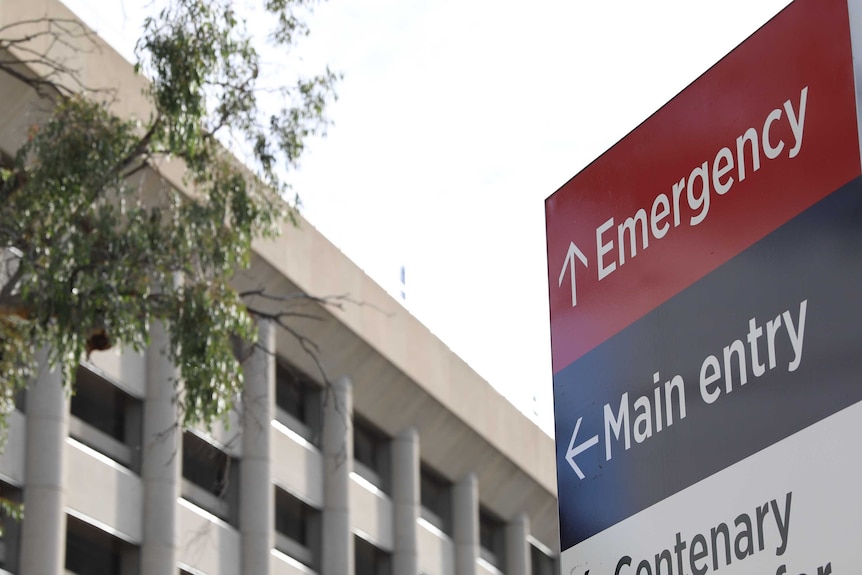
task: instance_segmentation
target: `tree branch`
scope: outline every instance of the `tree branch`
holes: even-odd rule
[[[30,87],[42,98],[69,97],[80,91],[89,92],[97,92],[84,84],[80,79],[79,71],[67,65],[62,61],[49,55],[57,44],[75,52],[86,52],[90,51],[73,40],[87,40],[93,48],[98,47],[94,34],[81,23],[74,19],[47,17],[23,20],[0,26],[0,50],[14,55],[11,60],[0,60],[0,70]],[[49,42],[43,50],[37,50],[31,46],[36,41],[45,40]],[[2,37],[14,30],[23,30],[23,35],[16,37]],[[21,69],[26,66],[46,68],[44,72],[37,70],[30,72]],[[72,85],[66,85],[58,82],[57,77],[65,77]],[[44,29],[33,30],[31,29],[43,25]]]

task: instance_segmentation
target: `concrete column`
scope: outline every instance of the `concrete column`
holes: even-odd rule
[[[181,430],[178,420],[178,410],[175,403],[176,383],[180,374],[168,356],[168,336],[161,322],[154,322],[151,328],[151,344],[146,353],[146,394],[144,402],[141,474],[144,499],[141,555],[141,575],[159,575],[177,572],[177,500],[180,494],[180,479],[182,456]]]
[[[394,542],[393,573],[400,575],[418,575],[418,542],[417,523],[420,512],[420,475],[419,436],[416,428],[409,428],[393,440],[393,484]]]
[[[247,575],[268,575],[270,554],[274,541],[274,496],[271,475],[270,432],[274,409],[275,385],[275,328],[270,320],[262,320],[259,326],[259,341],[251,356],[245,361],[244,370],[245,383],[242,399],[243,405],[242,458],[240,463],[239,518],[241,536],[242,574]]]
[[[531,575],[531,565],[530,548],[528,540],[530,529],[529,518],[525,513],[521,513],[510,521],[506,527],[506,560],[505,569],[506,575]]]
[[[20,568],[23,575],[60,575],[65,573],[66,520],[65,509],[66,441],[69,427],[69,398],[64,387],[60,369],[50,371],[47,365],[47,352],[39,352],[38,357],[39,373],[28,389],[26,403],[25,483],[23,497],[25,516],[22,527],[21,558]]]
[[[455,549],[455,575],[476,575],[476,562],[479,556],[479,508],[478,481],[475,473],[470,473],[453,486],[453,537]]]
[[[331,391],[325,400],[322,442],[324,461],[324,507],[322,519],[322,575],[353,575],[355,562],[353,537],[351,531],[349,491],[350,493],[350,475],[353,465],[352,386],[348,377],[342,377],[331,385]]]

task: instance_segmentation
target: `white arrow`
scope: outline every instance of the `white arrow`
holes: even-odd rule
[[[569,444],[565,458],[580,479],[584,479],[585,475],[584,474],[574,460],[575,457],[584,451],[598,444],[598,435],[596,435],[576,447],[574,445],[582,421],[582,417],[579,417],[577,422]]]
[[[584,265],[588,267],[587,258],[573,242],[571,242],[559,277],[558,286],[561,287],[567,268],[570,268],[572,299],[572,307],[577,306],[576,293],[576,289],[575,258],[581,261]]]

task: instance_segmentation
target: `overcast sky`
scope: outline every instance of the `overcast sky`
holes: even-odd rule
[[[383,287],[398,296],[400,266],[406,266],[406,307],[496,388],[551,433],[553,425],[543,200],[784,7],[787,0],[534,1],[488,0],[331,0],[318,6],[310,19],[312,33],[299,50],[303,68],[314,71],[325,65],[344,73],[328,138],[311,142],[300,171],[290,179],[303,200],[305,216]],[[63,0],[124,54],[130,54],[143,15],[152,10],[152,2],[132,0]]]

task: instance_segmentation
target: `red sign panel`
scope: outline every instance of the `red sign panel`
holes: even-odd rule
[[[854,86],[846,0],[798,0],[549,198],[546,207],[553,369],[554,374],[627,326],[861,173]]]

